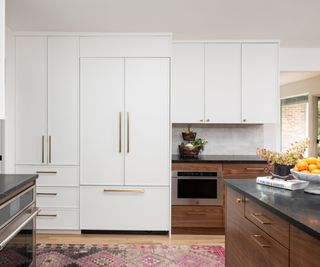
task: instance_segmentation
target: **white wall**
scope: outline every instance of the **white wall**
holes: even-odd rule
[[[316,71],[320,70],[320,48],[280,48],[280,71]]]
[[[6,91],[6,95],[5,99],[6,103],[6,108],[5,112],[6,114],[6,118],[4,122],[2,133],[3,133],[3,140],[4,140],[2,148],[3,162],[3,173],[15,173],[15,77],[14,73],[15,67],[15,41],[13,33],[8,27],[6,30]]]

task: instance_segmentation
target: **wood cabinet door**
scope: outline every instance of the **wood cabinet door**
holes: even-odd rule
[[[193,44],[177,43],[173,45],[172,68],[172,123],[199,123],[204,122],[204,44]]]
[[[125,118],[126,123],[125,128],[125,185],[169,185],[170,167],[170,138],[169,115],[170,67],[169,58],[131,58],[125,60],[125,107],[126,111]]]
[[[278,121],[279,113],[279,107],[280,103],[279,98],[279,92],[278,77],[279,73],[278,66],[278,44],[243,44],[242,47],[242,121],[248,123],[275,123]]]
[[[16,164],[45,164],[47,161],[47,150],[46,152],[47,136],[47,37],[16,37],[16,125]]]
[[[58,165],[79,165],[79,37],[48,37],[48,163]]]
[[[241,44],[206,44],[205,47],[205,121],[212,123],[240,123],[241,119]]]
[[[81,79],[80,96],[81,116],[81,138],[80,142],[81,146],[80,166],[81,170],[81,184],[100,185],[124,185],[124,145],[123,141],[124,113],[124,59],[117,58],[93,59],[81,59],[81,69],[80,73]]]

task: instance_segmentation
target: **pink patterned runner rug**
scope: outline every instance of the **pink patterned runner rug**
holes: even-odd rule
[[[191,245],[159,244],[128,244],[106,245],[71,245],[59,244],[55,245],[49,244],[38,244],[36,252],[37,266],[42,267],[94,267],[104,266],[117,267],[159,267],[168,266],[197,267],[223,267],[225,259],[223,246],[207,245]]]

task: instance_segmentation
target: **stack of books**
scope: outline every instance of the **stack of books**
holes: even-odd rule
[[[308,181],[298,180],[299,179],[289,180],[286,181],[282,179],[276,179],[278,178],[271,179],[271,176],[265,176],[263,177],[257,177],[256,182],[259,184],[267,185],[269,186],[276,187],[289,190],[294,190],[303,189],[307,187],[309,183]]]

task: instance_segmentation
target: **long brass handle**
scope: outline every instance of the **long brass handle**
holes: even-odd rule
[[[102,191],[107,192],[124,192],[131,193],[129,192],[138,193],[144,193],[144,189],[105,189]]]
[[[263,171],[266,169],[262,167],[248,167],[246,168],[245,169],[245,170],[252,171]]]
[[[44,161],[44,146],[45,136],[42,136],[42,163],[46,163]]]
[[[38,214],[37,217],[57,217],[57,214]]]
[[[56,193],[43,193],[40,192],[36,193],[36,195],[43,196],[55,196],[58,194]]]
[[[119,114],[119,153],[121,153],[122,147],[122,143],[121,141],[122,137],[121,139],[122,125],[122,116],[120,111]]]
[[[193,212],[186,212],[186,215],[191,216],[206,216],[207,214],[207,213]]]
[[[49,163],[52,163],[52,157],[51,153],[52,147],[51,149],[52,143],[52,138],[53,137],[49,136],[49,143],[48,141],[49,145]]]
[[[251,216],[252,217],[261,224],[271,224],[271,222],[269,221],[264,221],[258,217],[260,216],[261,218],[262,214],[260,213],[252,213],[250,214]]]
[[[37,174],[57,174],[57,171],[36,171]]]
[[[263,238],[261,235],[258,235],[256,234],[251,236],[254,241],[261,247],[263,248],[267,248],[272,247],[268,244],[265,244],[260,242],[259,239],[260,237],[260,239]]]
[[[127,113],[127,153],[131,152],[130,151],[130,116],[128,111]]]

